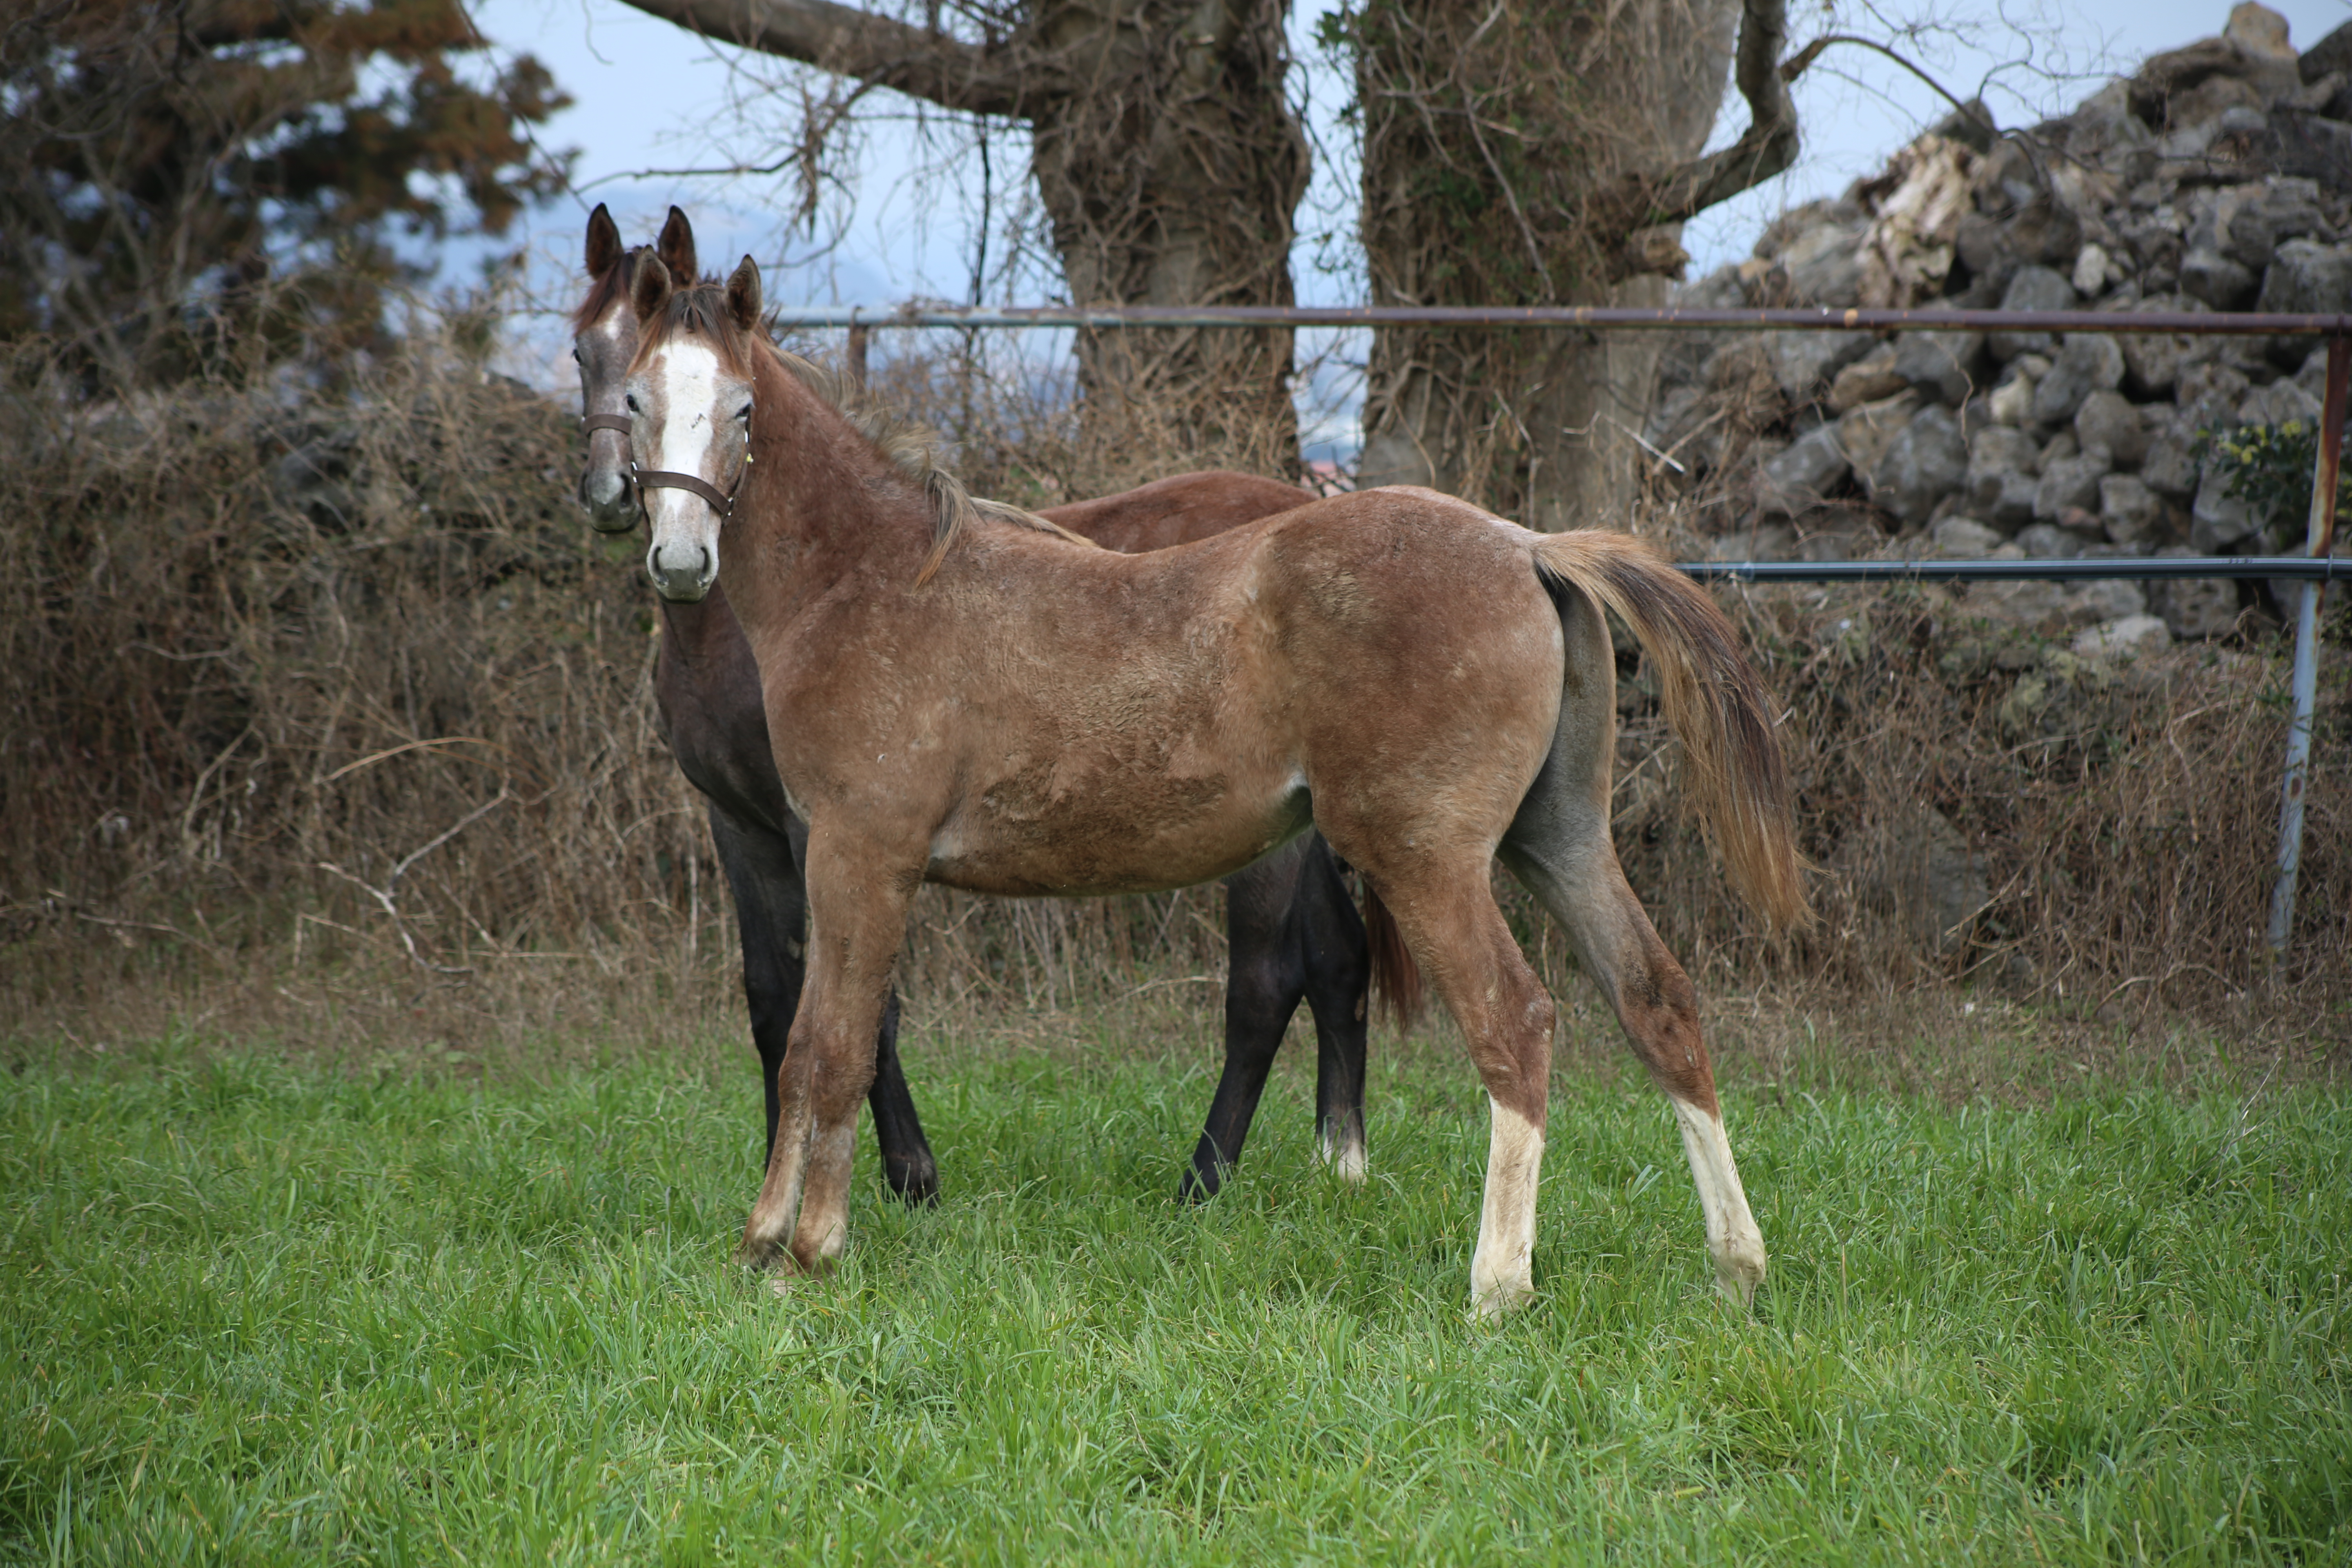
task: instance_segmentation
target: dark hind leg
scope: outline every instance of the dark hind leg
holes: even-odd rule
[[[744,825],[712,802],[709,815],[719,858],[736,905],[743,948],[743,978],[755,1046],[761,1059],[766,1129],[763,1164],[772,1154],[780,1109],[779,1080],[803,983],[806,900],[794,847],[766,829]],[[893,1194],[910,1203],[928,1204],[937,1198],[937,1169],[900,1067],[896,1043],[898,1007],[892,994],[877,1039],[876,1077],[869,1095],[887,1184]]]
[[[1365,926],[1343,879],[1339,863],[1320,834],[1310,831],[1302,840],[1306,847],[1296,887],[1293,926],[1303,949],[1306,994],[1316,1022],[1318,1049],[1318,1148],[1323,1157],[1344,1180],[1361,1183],[1366,1173],[1364,1101],[1370,960]]]
[[[1614,742],[1613,677],[1609,643],[1599,616],[1579,595],[1562,601],[1569,674],[1551,755],[1521,805],[1497,854],[1559,922],[1580,962],[1607,996],[1635,1054],[1672,1105],[1702,1205],[1707,1245],[1719,1285],[1727,1294],[1746,1303],[1766,1273],[1766,1255],[1727,1142],[1693,985],[1664,945],[1624,879],[1611,839],[1608,811]]]
[[[1225,1001],[1224,1064],[1202,1133],[1179,1188],[1181,1199],[1203,1200],[1219,1191],[1223,1173],[1238,1160],[1264,1089],[1271,1063],[1307,984],[1306,952],[1294,928],[1293,904],[1306,850],[1296,841],[1227,879],[1229,974]]]

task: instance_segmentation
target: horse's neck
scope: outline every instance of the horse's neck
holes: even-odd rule
[[[802,605],[824,597],[846,575],[862,573],[911,584],[931,542],[930,506],[921,486],[896,469],[844,417],[781,365],[769,361],[758,369],[751,465],[726,531],[733,538],[722,544],[722,560],[730,553],[748,569],[730,575],[735,614],[747,630],[789,616]]]

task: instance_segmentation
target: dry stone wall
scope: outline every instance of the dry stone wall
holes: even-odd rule
[[[1999,558],[2253,553],[2300,548],[2302,520],[2263,518],[2230,494],[2199,433],[2318,419],[2326,352],[2315,339],[1977,332],[1820,332],[1681,337],[1667,353],[1645,438],[1670,458],[1717,559],[1825,559],[1885,553]],[[1681,289],[1677,303],[1693,307],[1836,306],[2151,311],[2352,311],[2352,24],[2297,55],[2277,14],[2250,3],[2231,11],[2224,34],[2152,58],[2065,115],[2022,130],[1997,131],[1979,104],[1948,119],[1840,197],[1791,211],[1765,230],[1751,258]],[[2156,586],[2027,584],[1971,595],[1972,608],[2046,627],[2077,626],[2098,647],[2221,634],[2245,607],[2238,584],[2200,582]]]

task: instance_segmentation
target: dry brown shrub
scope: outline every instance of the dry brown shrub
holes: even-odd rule
[[[0,481],[12,527],[0,553],[0,1035],[216,1009],[225,1025],[307,1039],[355,1035],[557,1042],[582,1033],[670,1041],[738,1008],[733,922],[696,799],[660,744],[650,692],[655,612],[632,540],[599,542],[570,499],[579,456],[568,409],[484,371],[447,343],[427,340],[331,392],[289,381],[202,386],[90,407],[57,390],[29,351],[10,364],[0,424],[13,457]],[[2260,940],[2274,853],[2284,664],[2275,642],[2180,650],[2103,675],[2076,668],[2029,637],[1971,628],[1965,598],[1934,591],[1723,591],[1782,702],[1822,924],[1800,940],[1771,945],[1732,900],[1673,784],[1673,753],[1627,657],[1618,788],[1620,852],[1664,933],[1708,994],[1869,1002],[1962,980],[2074,1005],[2227,1011],[2251,994],[2331,1039],[2346,1034],[2352,910],[2344,618],[2327,652],[2296,944],[2280,973],[2266,973]],[[1221,891],[1082,903],[998,901],[927,891],[900,975],[917,1016],[1214,1005],[1224,962]],[[1183,455],[1087,449],[1050,387],[913,355],[877,374],[961,441],[975,489],[1035,505],[1192,466]],[[1936,808],[1983,861],[1989,899],[1941,950],[1903,888],[1922,805]],[[1548,979],[1584,1001],[1557,932],[1512,889],[1512,914]],[[2020,687],[2038,679],[2045,700],[2021,721]]]

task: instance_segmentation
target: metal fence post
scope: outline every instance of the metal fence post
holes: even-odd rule
[[[2289,944],[2294,919],[2315,697],[2319,612],[2326,584],[2307,580],[2301,584],[2292,679],[2292,713],[2283,775],[2278,879],[2274,886],[2267,935],[2273,959],[2283,958]],[[2307,554],[2324,559],[2332,552],[2348,374],[2352,374],[2352,338],[2337,335],[2329,337],[2326,379],[2307,527]]]

